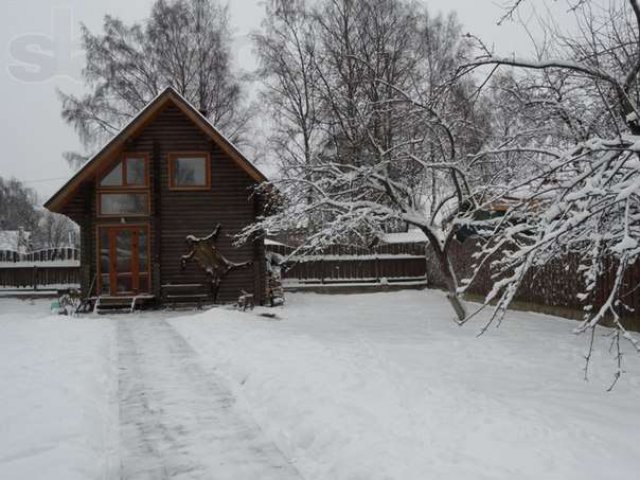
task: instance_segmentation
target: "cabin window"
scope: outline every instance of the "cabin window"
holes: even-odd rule
[[[175,190],[197,190],[208,189],[210,186],[210,158],[208,153],[176,153],[169,155],[169,188]]]
[[[127,186],[145,186],[147,182],[146,181],[146,162],[144,158],[140,157],[130,157],[126,159],[126,176],[125,178]]]
[[[121,216],[140,215],[149,215],[149,198],[147,193],[120,192],[116,193],[109,193],[101,192],[99,195],[99,215],[117,215]]]
[[[100,181],[98,187],[98,216],[140,216],[149,215],[150,211],[148,168],[148,157],[144,154],[129,153],[124,155],[119,163],[112,168]]]
[[[147,174],[147,158],[143,155],[127,155],[108,173],[104,176],[100,182],[100,187],[145,187],[148,185]]]
[[[123,183],[122,177],[123,167],[122,162],[119,162],[102,180],[100,184],[102,186],[121,186]]]

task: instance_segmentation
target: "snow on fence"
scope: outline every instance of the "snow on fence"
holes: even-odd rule
[[[49,288],[67,286],[77,286],[80,282],[80,252],[77,248],[59,248],[45,249],[29,252],[19,252],[11,250],[0,250],[0,288]]]
[[[426,285],[427,281],[424,244],[417,243],[395,244],[385,244],[369,249],[355,246],[335,245],[326,248],[319,252],[296,255],[293,247],[272,243],[267,245],[268,251],[281,255],[287,259],[288,267],[283,274],[283,284],[287,287],[310,286],[315,287],[385,285],[391,284],[404,285]]]
[[[515,297],[515,301],[525,303],[527,308],[540,310],[549,313],[576,318],[581,314],[583,304],[578,298],[578,294],[584,291],[584,284],[578,270],[579,258],[575,255],[568,255],[561,259],[556,259],[543,266],[532,268]],[[627,304],[633,307],[634,311],[623,314],[637,329],[640,325],[640,261],[627,270],[623,284],[623,290]],[[451,257],[458,279],[468,278],[471,274],[472,256],[476,248],[475,241],[472,236],[463,243],[454,242],[451,247]],[[598,280],[593,300],[595,309],[603,305],[613,286],[617,262],[612,259],[605,259],[603,273]],[[470,289],[470,293],[485,296],[493,286],[489,268],[482,268]],[[439,267],[431,249],[427,249],[427,260],[430,285],[444,288],[444,282],[439,272]]]
[[[65,247],[44,249],[28,252],[20,252],[13,250],[0,250],[0,268],[6,268],[12,265],[22,264],[18,267],[26,266],[24,264],[28,262],[32,266],[36,263],[45,263],[49,266],[52,262],[69,264],[71,266],[78,266],[80,259],[80,250],[76,248]]]

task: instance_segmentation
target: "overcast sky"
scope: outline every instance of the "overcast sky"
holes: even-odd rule
[[[73,173],[62,156],[63,151],[79,150],[79,143],[74,132],[60,117],[60,104],[56,95],[56,87],[68,92],[82,92],[80,77],[83,60],[78,40],[79,22],[85,23],[94,33],[100,28],[103,16],[109,14],[130,22],[142,20],[148,13],[153,0],[0,0],[0,44],[1,48],[0,91],[1,150],[0,163],[0,176],[18,178],[37,191],[42,202],[56,191]],[[456,11],[466,31],[476,34],[502,54],[516,53],[524,56],[532,50],[527,34],[517,23],[508,23],[497,27],[496,22],[501,15],[504,0],[424,0],[432,12]],[[239,69],[250,70],[255,64],[248,34],[260,26],[264,7],[260,0],[230,0],[231,23],[235,45],[236,63]],[[28,53],[35,45],[41,48],[36,61]],[[565,7],[550,3],[556,14],[562,17]],[[39,64],[39,72],[25,68],[25,64]]]

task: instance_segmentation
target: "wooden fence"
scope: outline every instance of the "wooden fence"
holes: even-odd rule
[[[294,254],[294,248],[283,245],[267,245],[267,251],[275,253],[285,258],[287,267],[283,274],[283,284],[287,287],[312,286],[337,286],[398,285],[426,285],[427,273],[425,257],[425,246],[421,244],[390,244],[368,249],[353,246],[335,245],[310,254]]]
[[[7,288],[49,289],[76,286],[80,285],[80,267],[60,266],[42,267],[44,266],[33,266],[35,267],[5,268],[0,267],[0,287]]]
[[[0,250],[0,268],[7,263],[40,262],[80,261],[80,250],[76,248],[66,247],[61,247],[59,248],[54,248],[44,249],[28,252],[20,252],[13,250]]]
[[[555,259],[545,265],[531,269],[516,294],[515,301],[524,303],[526,308],[574,318],[580,317],[584,305],[578,298],[578,294],[584,291],[584,283],[578,269],[579,259],[574,255],[569,255],[563,258]],[[622,289],[625,303],[635,311],[621,312],[626,319],[633,320],[632,324],[640,326],[640,261],[627,270],[624,279]],[[471,238],[463,243],[454,242],[451,247],[451,257],[454,268],[459,279],[467,278],[471,275],[472,255],[476,249],[476,240]],[[604,262],[604,271],[598,280],[593,296],[594,307],[598,308],[603,305],[612,289],[617,262],[611,259]],[[486,266],[479,273],[473,284],[469,287],[469,293],[485,297],[493,285],[490,269]],[[444,283],[432,250],[427,249],[427,260],[430,285],[444,288]]]
[[[80,285],[80,253],[78,249],[72,248],[54,248],[28,252],[20,252],[9,250],[0,250],[0,288],[52,289]]]

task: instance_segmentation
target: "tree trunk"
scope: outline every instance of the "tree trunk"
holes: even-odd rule
[[[458,321],[462,322],[466,318],[467,314],[466,310],[460,298],[457,290],[458,284],[447,250],[440,250],[440,248],[435,248],[436,254],[438,257],[440,267],[444,277],[448,292],[447,297],[457,315]]]
[[[457,278],[449,257],[448,253],[450,242],[446,242],[443,248],[430,231],[423,231],[429,240],[429,242],[437,258],[439,267],[444,279],[447,290],[447,298],[451,304],[454,311],[457,317],[458,322],[462,322],[466,318],[467,314],[466,309],[461,300],[457,291],[458,287]]]

